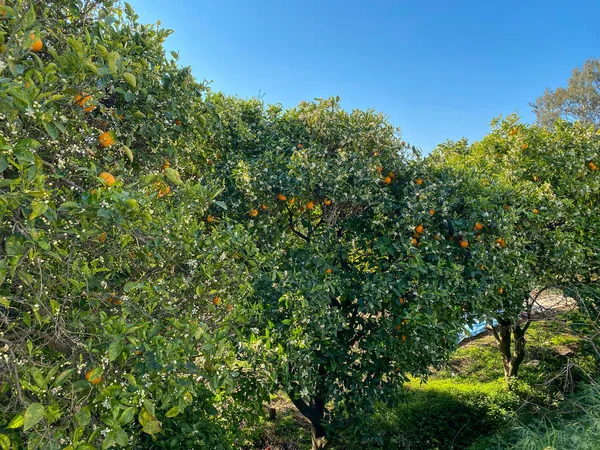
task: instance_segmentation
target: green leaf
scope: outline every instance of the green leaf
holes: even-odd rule
[[[0,173],[1,173],[8,168],[8,160],[6,156],[7,155],[0,155]]]
[[[116,341],[111,343],[109,347],[108,352],[109,359],[111,362],[117,359],[120,354],[121,354],[123,347],[122,343],[118,341]]]
[[[170,168],[166,168],[165,171],[168,180],[177,185],[183,185],[183,182],[178,171],[174,169]]]
[[[109,53],[107,57],[107,61],[108,67],[112,74],[117,72],[117,61],[120,57],[119,53],[115,51]]]
[[[48,208],[48,205],[43,201],[39,201],[35,200],[31,202],[32,210],[28,220],[32,220],[40,216],[46,212]]]
[[[128,72],[124,72],[126,73],[123,73],[123,77],[129,85],[135,88],[137,83],[136,82],[136,77],[132,74]]]
[[[116,443],[125,448],[128,444],[128,435],[124,430],[120,429],[119,429],[115,431],[115,437]]]
[[[3,450],[9,450],[11,446],[11,442],[9,438],[5,435],[0,433],[0,448]]]
[[[22,426],[24,421],[24,419],[23,415],[19,414],[20,415],[15,416],[10,422],[7,427],[7,429],[16,429]]]
[[[127,157],[129,158],[130,162],[133,162],[134,160],[133,154],[130,148],[126,146],[123,146],[123,148]]]
[[[160,433],[161,429],[162,429],[161,424],[159,421],[149,421],[144,425],[143,430],[144,432],[148,434],[153,435]]]
[[[167,411],[166,416],[166,417],[170,418],[175,417],[180,413],[180,411],[179,407],[176,406]]]
[[[214,201],[214,204],[218,206],[224,210],[227,210],[227,207],[225,203],[221,201]]]
[[[23,430],[26,431],[33,427],[42,420],[44,413],[44,406],[40,403],[31,403],[27,409],[24,415],[23,422]]]
[[[64,371],[60,374],[58,376],[55,380],[52,386],[54,387],[58,387],[65,383],[75,370],[76,369],[72,368]]]
[[[80,426],[84,427],[88,425],[91,419],[91,413],[88,407],[82,407],[75,415],[75,420],[79,426]]]
[[[52,124],[45,122],[43,122],[43,125],[46,130],[46,131],[51,138],[55,140],[58,136],[58,131],[56,127]]]
[[[120,417],[119,422],[121,425],[125,425],[129,423],[134,419],[136,411],[136,407],[127,407],[123,412]]]

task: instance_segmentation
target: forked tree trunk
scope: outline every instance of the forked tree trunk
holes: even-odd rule
[[[302,414],[311,422],[312,450],[322,450],[326,449],[327,445],[326,431],[324,425],[325,401],[320,398],[312,398],[308,404],[306,402],[292,392],[288,393],[290,399],[297,409]]]
[[[491,328],[498,345],[498,348],[503,358],[504,374],[508,384],[511,378],[517,377],[519,368],[525,357],[525,345],[526,347],[525,333],[531,322],[527,322],[523,328],[518,323],[514,324],[506,320],[500,319],[497,326]],[[514,338],[514,345],[511,344]]]

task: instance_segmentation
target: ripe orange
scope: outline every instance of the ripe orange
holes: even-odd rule
[[[261,204],[261,208],[264,210],[267,210],[268,208],[265,204]]]
[[[303,145],[304,144],[300,143],[296,146],[300,149],[304,148],[303,147]]]
[[[332,201],[326,198],[324,200],[324,204],[327,206],[331,204],[332,202]]]
[[[429,211],[430,215],[434,215],[435,211],[432,209]]]
[[[87,113],[88,113],[94,110],[95,108],[96,110],[96,105],[91,105],[89,106],[84,108],[84,112]]]
[[[40,52],[43,47],[43,43],[41,39],[42,38],[37,38],[31,45],[29,50],[35,53]],[[30,33],[30,37],[32,40],[36,38],[34,33]]]
[[[392,180],[389,176],[387,178],[386,176],[383,180],[385,184],[390,184]]]
[[[522,146],[523,151],[524,150],[528,148],[528,144],[526,143],[525,142]]]
[[[413,238],[411,241],[412,245],[418,245],[418,242],[416,238]]]
[[[80,93],[82,94],[78,94],[74,97],[74,101],[77,106],[84,107],[86,103],[92,99],[92,96],[86,93]]]
[[[177,126],[181,126],[182,125],[182,121],[178,119],[178,120],[175,121],[175,123]]]
[[[507,204],[505,204],[504,207],[504,209],[508,211],[510,208],[511,207]]]
[[[209,215],[206,220],[207,220],[208,223],[210,223],[214,222],[215,218],[213,217],[215,216]]]
[[[170,164],[168,160],[165,160],[162,166],[162,168],[163,170],[169,168],[170,166]]]
[[[539,211],[536,209],[534,209],[533,212],[535,214],[537,214]]]
[[[484,265],[481,265],[480,268],[482,271],[485,270],[485,269]]]
[[[403,147],[406,145],[405,141],[402,141],[401,144],[402,148]]]
[[[251,218],[252,217],[256,217],[258,215],[258,211],[257,209],[253,209],[250,213]]]
[[[389,178],[394,179],[395,177],[395,176],[394,172],[389,172],[388,175]]]
[[[463,248],[467,248],[469,246],[469,242],[467,240],[463,240],[460,242],[460,246]]]
[[[90,382],[92,385],[96,385],[100,383],[102,379],[102,375],[97,373],[97,369],[92,369],[87,372],[85,376],[86,381]]]
[[[442,237],[438,234],[437,234],[433,237],[435,240],[438,240]]]
[[[399,298],[399,300],[400,304],[404,304],[405,302],[404,298]]]
[[[379,152],[377,151],[376,150],[373,154],[374,157],[379,156]]]
[[[213,302],[214,305],[217,306],[221,303],[221,298],[217,296],[218,297],[214,297]]]
[[[168,195],[170,191],[170,187],[168,186],[163,187],[165,188],[160,189],[157,196],[159,197],[157,198],[161,198],[164,196]]]
[[[284,201],[286,200],[286,196],[282,195],[284,194],[279,193],[277,196],[277,197],[280,201]]]
[[[477,222],[474,227],[477,230],[481,230],[483,228],[483,224],[482,224],[479,222]]]
[[[292,205],[293,204],[295,203],[295,197],[292,197],[289,201],[288,199],[288,203]]]
[[[424,231],[424,227],[421,225],[419,225],[415,227],[415,232],[420,234]]]
[[[315,204],[314,202],[310,201],[306,204],[306,209],[311,210],[314,208]]]
[[[588,166],[592,171],[596,171],[598,168],[593,162],[589,162]]]
[[[402,335],[402,341],[406,341],[407,338],[406,335]]]
[[[382,167],[381,165],[377,167],[376,170],[381,173],[383,170],[383,165]]]
[[[329,268],[324,271],[328,274],[332,274],[333,273],[333,269]]]
[[[500,295],[501,294],[504,292],[503,288],[500,288],[499,291]]]
[[[505,243],[504,239],[500,238],[499,238],[495,241],[503,248],[504,248],[506,244]]]
[[[101,134],[100,134],[98,138],[99,143],[102,147],[107,148],[111,146],[115,143],[114,139],[111,133],[109,132],[105,132]]]
[[[419,177],[416,181],[416,184],[421,185],[423,184],[423,180],[420,178]]]
[[[103,172],[98,176],[102,179],[103,179],[108,187],[112,186],[115,182],[116,181],[114,176],[111,174],[107,172]]]
[[[97,238],[100,243],[104,243],[107,237],[107,233],[106,232],[102,232]]]

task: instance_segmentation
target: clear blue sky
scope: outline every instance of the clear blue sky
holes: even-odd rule
[[[339,95],[346,109],[372,107],[387,114],[393,124],[400,126],[405,140],[428,151],[447,139],[468,138],[475,141],[487,133],[492,117],[518,112],[525,121],[534,121],[529,105],[547,86],[551,88],[566,84],[572,70],[587,59],[600,57],[600,0],[421,1],[289,0],[129,0],[144,22],[162,21],[162,25],[176,31],[167,41],[167,49],[179,51],[181,65],[190,65],[197,79],[213,80],[211,88],[244,97],[251,97],[262,93],[266,102],[292,106],[302,100]]]

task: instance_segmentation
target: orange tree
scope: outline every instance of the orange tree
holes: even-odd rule
[[[552,130],[521,124],[516,117],[512,116],[503,121],[494,121],[492,132],[481,141],[470,145],[464,141],[441,145],[431,157],[433,165],[457,170],[474,169],[481,179],[511,187],[514,193],[506,206],[517,215],[516,225],[511,235],[498,242],[502,253],[514,251],[514,242],[523,242],[516,255],[522,267],[520,277],[523,281],[519,289],[512,288],[506,292],[511,307],[503,306],[502,310],[493,316],[499,321],[493,329],[503,360],[507,379],[518,375],[518,369],[525,356],[525,334],[532,320],[532,311],[541,293],[549,289],[566,289],[572,284],[589,283],[597,280],[600,263],[598,249],[600,245],[600,216],[596,210],[600,197],[600,177],[596,167],[600,156],[600,137],[593,128],[559,121]]]
[[[139,24],[130,6],[116,7],[112,1],[74,1],[28,2],[19,0],[0,6],[0,324],[0,448],[27,448],[192,447],[228,448],[237,432],[229,415],[242,419],[250,407],[241,400],[234,404],[229,400],[243,392],[245,399],[260,401],[258,389],[243,388],[251,377],[235,380],[244,365],[236,360],[232,340],[221,328],[249,288],[247,269],[236,262],[237,253],[253,248],[241,226],[226,229],[219,223],[206,220],[226,205],[216,200],[222,187],[198,174],[207,164],[202,152],[206,134],[202,96],[206,89],[164,54],[162,43],[169,31]]]
[[[389,394],[411,375],[423,376],[453,350],[458,336],[473,316],[498,310],[509,292],[521,283],[519,258],[522,243],[510,238],[518,213],[504,208],[511,192],[498,183],[482,184],[474,174],[446,170],[407,156],[407,147],[382,115],[369,111],[344,112],[336,99],[320,100],[285,111],[276,105],[265,109],[258,100],[245,101],[213,94],[207,98],[218,118],[212,143],[215,149],[223,149],[223,158],[215,162],[216,171],[229,174],[225,188],[232,207],[227,220],[244,221],[259,250],[252,258],[254,295],[240,300],[246,321],[237,325],[246,360],[271,376],[272,389],[283,389],[300,412],[311,421],[313,449],[324,448],[337,427],[352,423],[360,434],[359,421],[376,400],[389,398]],[[500,252],[496,244],[498,238],[511,239],[511,249]]]

